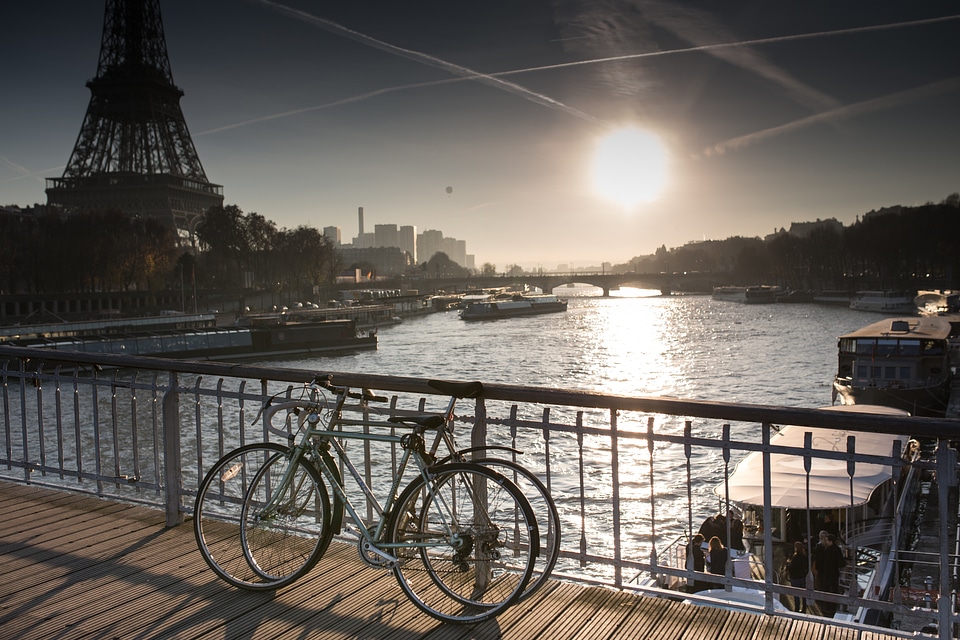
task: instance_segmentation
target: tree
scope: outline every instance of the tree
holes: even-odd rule
[[[496,266],[497,265],[487,262],[482,265],[481,271],[481,275],[487,277],[491,277],[496,275]]]
[[[454,261],[444,252],[436,252],[427,262],[423,264],[423,270],[429,274],[433,274],[436,278],[453,277],[465,277],[468,271]]]

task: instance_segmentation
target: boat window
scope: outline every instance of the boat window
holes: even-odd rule
[[[911,372],[911,368],[908,366],[901,366],[900,371],[899,378],[903,380],[908,380],[912,378]]]
[[[839,340],[839,349],[840,353],[855,353],[857,346],[857,340],[850,338],[844,338]]]
[[[238,331],[233,333],[233,336],[231,346],[238,347],[247,347],[252,345],[252,338],[249,331]]]
[[[881,377],[881,372],[882,366],[870,366],[870,377],[876,379]]]
[[[162,351],[161,342],[158,336],[146,336],[137,338],[137,354],[150,354],[157,353]]]
[[[877,342],[877,356],[887,356],[894,355],[897,350],[897,345],[898,341],[895,339],[879,339]]]
[[[217,349],[225,348],[230,346],[230,337],[222,332],[213,332],[208,335],[208,348]]]
[[[888,380],[893,380],[897,378],[897,366],[886,366],[884,369],[884,378]]]
[[[923,346],[923,355],[927,356],[932,355],[938,355],[943,353],[943,346],[942,342],[938,341],[924,341]]]
[[[900,340],[900,354],[907,356],[916,356],[920,355],[920,340]]]
[[[184,351],[184,345],[183,336],[179,334],[167,336],[162,337],[163,351],[167,353]]]
[[[856,348],[855,353],[863,355],[872,355],[874,352],[876,341],[871,339],[858,339],[856,342]]]
[[[188,351],[197,351],[207,349],[207,340],[205,334],[195,333],[185,334],[185,345]]]
[[[865,379],[868,377],[869,367],[866,365],[857,365],[857,379]]]

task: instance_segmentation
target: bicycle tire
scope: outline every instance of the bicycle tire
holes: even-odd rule
[[[193,528],[199,550],[205,562],[221,579],[234,586],[250,590],[273,590],[280,586],[251,567],[243,548],[241,537],[241,513],[248,488],[259,470],[274,457],[288,455],[289,449],[279,444],[265,442],[250,444],[237,448],[221,457],[206,474],[199,486],[194,506]]]
[[[536,474],[515,461],[496,458],[471,459],[471,462],[496,470],[517,485],[532,507],[539,530],[539,540],[540,544],[533,575],[517,601],[522,601],[530,596],[547,582],[558,560],[561,547],[561,524],[558,510],[546,487]]]
[[[302,458],[296,460],[296,467],[288,485],[284,486],[284,479],[292,461],[286,456],[273,456],[257,471],[246,492],[241,512],[240,531],[242,549],[249,566],[264,582],[275,589],[291,584],[313,568],[325,552],[333,536],[331,524],[331,505],[321,474],[309,460]]]
[[[386,539],[390,544],[415,546],[394,548],[398,560],[393,571],[402,589],[415,605],[430,616],[446,622],[472,624],[495,617],[518,600],[533,574],[539,547],[537,522],[530,504],[516,485],[495,470],[474,463],[452,463],[431,469],[429,487],[423,477],[416,478],[403,491],[390,515]]]

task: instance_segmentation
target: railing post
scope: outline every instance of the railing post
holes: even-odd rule
[[[164,460],[164,500],[166,515],[166,527],[178,526],[184,521],[182,497],[182,480],[178,376],[176,371],[170,371],[169,387],[163,398],[163,438]]]
[[[951,592],[950,548],[948,508],[950,489],[957,485],[957,452],[949,444],[947,438],[939,438],[936,454],[938,496],[940,551],[938,614],[939,614],[939,636],[942,640],[954,638],[953,619],[953,596]]]
[[[471,447],[486,447],[487,428],[486,411],[484,399],[481,397],[477,397],[475,407],[475,418],[473,427],[471,433]]]

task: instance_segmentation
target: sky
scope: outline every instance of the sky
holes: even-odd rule
[[[273,220],[280,228],[340,226],[345,243],[358,233],[358,207],[363,207],[366,232],[378,224],[413,225],[465,241],[476,262],[551,269],[626,262],[661,247],[735,236],[762,237],[794,222],[836,218],[848,226],[870,209],[941,201],[960,189],[960,6],[955,2],[798,1],[490,0],[483,2],[342,0],[160,0],[174,83],[185,92],[180,105],[209,181],[223,186],[225,202]],[[85,83],[96,75],[104,15],[104,0],[50,0],[1,3],[0,205],[46,203],[44,178],[61,176],[76,141],[90,97]]]

